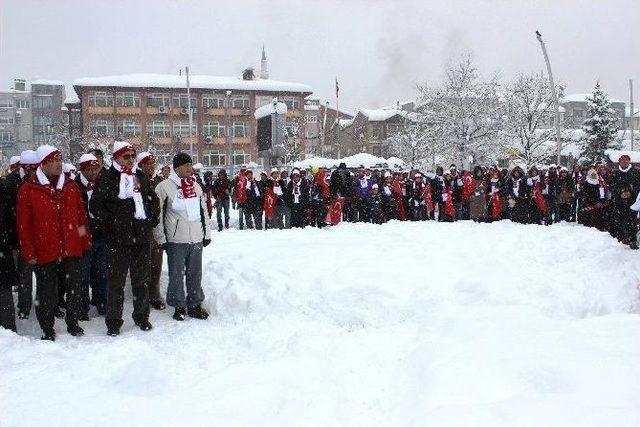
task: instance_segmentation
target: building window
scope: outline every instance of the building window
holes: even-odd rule
[[[235,95],[233,96],[232,97],[232,108],[237,109],[249,109],[249,96],[247,95]]]
[[[251,160],[251,154],[244,151],[234,151],[233,154],[233,164],[236,165],[248,164]]]
[[[203,130],[203,135],[206,137],[224,137],[224,129],[226,128],[217,121],[209,121],[204,125]]]
[[[187,121],[182,121],[178,122],[173,123],[173,134],[175,135],[186,136],[190,136],[189,127],[189,122]],[[196,135],[196,125],[194,124],[191,129],[194,136]]]
[[[166,137],[170,136],[170,125],[163,121],[152,121],[148,127],[150,134],[155,137]]]
[[[21,109],[27,109],[30,107],[29,102],[28,100],[24,99],[17,99],[16,102],[16,108]]]
[[[154,107],[170,107],[170,95],[161,93],[154,93],[147,96],[147,106]]]
[[[306,119],[307,123],[317,123],[317,115],[313,114],[308,114],[307,116],[306,114]]]
[[[125,119],[118,122],[117,129],[117,133],[119,137],[124,137],[139,136],[141,133],[141,126],[137,121],[129,119]]]
[[[211,108],[220,109],[224,108],[224,96],[219,94],[210,94],[206,95],[203,95],[202,100],[202,104],[203,108]]]
[[[8,131],[0,131],[0,142],[4,143],[11,142],[14,140],[13,133]]]
[[[256,96],[255,100],[256,104],[256,108],[259,108],[265,105],[272,103],[273,99],[273,97],[269,96]]]
[[[33,97],[33,107],[37,109],[43,109],[52,108],[53,104],[53,100],[51,95],[38,95]]]
[[[14,122],[14,121],[13,117],[0,117],[0,125],[5,124],[13,124]]]
[[[98,120],[91,120],[89,124],[89,129],[91,134],[98,136],[111,136],[109,137],[115,136],[114,127],[113,123],[107,120],[96,119]]]
[[[89,94],[89,106],[94,107],[111,107],[114,105],[114,101],[113,94],[105,92],[94,92]]]
[[[186,94],[182,94],[178,95],[174,95],[173,98],[173,107],[178,108],[188,108],[189,106],[188,104],[189,100]],[[191,108],[195,109],[197,106],[196,98],[193,96],[191,96]]]
[[[118,107],[140,107],[140,94],[133,92],[116,92],[115,100]]]
[[[218,167],[226,165],[226,155],[216,151],[208,152],[203,153],[203,163],[205,167]]]
[[[289,96],[285,96],[278,100],[284,103],[288,106],[287,107],[288,111],[298,109],[299,105],[299,102],[297,98]]]
[[[0,108],[13,108],[13,101],[10,99],[6,99],[4,100],[0,100]]]
[[[33,117],[33,124],[39,126],[47,125],[51,125],[52,123],[52,118],[48,116],[36,115],[34,116]]]
[[[243,122],[233,122],[232,131],[232,136],[237,137],[248,137],[249,135],[249,127],[247,123]]]

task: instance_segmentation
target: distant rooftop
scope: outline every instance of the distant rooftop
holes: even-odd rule
[[[190,75],[190,87],[194,89],[235,90],[279,92],[293,92],[312,93],[312,87],[306,84],[285,82],[266,79],[244,80],[238,77],[195,75]],[[80,78],[73,82],[73,87],[118,87],[141,88],[161,88],[186,89],[186,76],[159,74],[130,74],[126,75]]]
[[[37,79],[33,81],[32,80],[31,85],[41,85],[60,86],[64,86],[64,83],[61,81],[55,80]]]
[[[586,97],[588,96],[592,96],[592,93],[575,93],[577,94],[573,94],[565,95],[562,99],[561,97],[560,102],[587,102]],[[609,98],[609,101],[612,102],[623,103],[624,101],[613,98]]]

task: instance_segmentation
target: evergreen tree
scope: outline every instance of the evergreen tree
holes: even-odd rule
[[[617,131],[615,111],[611,108],[609,99],[601,88],[598,81],[591,96],[587,96],[588,108],[588,117],[583,123],[582,128],[585,134],[581,156],[591,161],[597,161],[605,158],[604,150],[611,149],[619,149],[620,145],[615,140]]]

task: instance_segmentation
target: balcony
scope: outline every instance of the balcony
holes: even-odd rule
[[[138,115],[142,112],[140,107],[116,107],[115,109],[115,113],[117,114],[128,115]]]

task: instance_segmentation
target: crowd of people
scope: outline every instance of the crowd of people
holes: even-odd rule
[[[108,335],[119,336],[123,322],[124,288],[129,274],[133,295],[133,323],[144,332],[153,328],[149,320],[150,309],[164,310],[167,304],[174,308],[173,319],[180,322],[187,318],[208,319],[202,286],[202,251],[211,241],[214,210],[219,233],[229,228],[230,212],[237,208],[239,229],[279,229],[310,226],[323,227],[344,221],[382,224],[388,220],[453,222],[463,220],[489,222],[507,219],[518,223],[548,225],[562,221],[575,222],[604,231],[637,250],[637,213],[640,209],[640,172],[631,166],[629,156],[622,155],[616,168],[603,163],[571,169],[554,165],[539,167],[505,169],[477,166],[470,171],[438,167],[434,173],[361,168],[349,169],[342,163],[334,171],[322,168],[258,171],[243,167],[231,178],[225,171],[198,173],[188,153],[176,153],[171,166],[158,164],[150,152],[137,152],[127,141],[114,142],[110,167],[105,167],[103,151],[93,150],[80,156],[77,167],[63,162],[61,151],[46,144],[11,159],[10,170],[0,185],[0,252],[0,326],[17,331],[13,291],[17,291],[17,318],[28,319],[33,306],[45,340],[55,340],[55,318],[65,318],[68,334],[80,337],[84,332],[79,322],[90,321],[92,308],[104,318]],[[164,299],[159,284],[165,252],[167,260],[168,288]],[[35,305],[33,292],[35,275]]]

